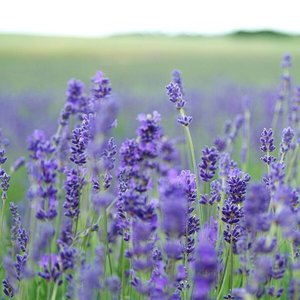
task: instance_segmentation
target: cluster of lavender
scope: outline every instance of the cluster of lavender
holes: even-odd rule
[[[120,142],[111,136],[118,131],[116,119],[117,108],[113,99],[109,79],[100,71],[93,77],[90,90],[86,92],[83,82],[73,79],[67,84],[66,103],[59,116],[57,132],[51,137],[37,129],[28,139],[29,158],[16,160],[11,169],[11,173],[19,172],[20,167],[26,163],[29,185],[25,204],[16,205],[11,201],[9,188],[10,174],[5,170],[7,142],[0,134],[0,185],[2,198],[1,217],[1,235],[3,243],[0,253],[3,262],[1,270],[4,297],[19,299],[192,299],[300,299],[300,216],[298,191],[299,181],[299,87],[293,92],[289,71],[291,64],[291,56],[284,56],[282,78],[271,129],[268,123],[257,140],[263,155],[259,160],[258,148],[250,150],[251,107],[247,105],[234,121],[226,123],[223,136],[214,139],[214,145],[195,153],[192,137],[192,117],[186,114],[187,105],[180,71],[174,71],[172,82],[166,87],[167,95],[178,111],[178,121],[183,127],[185,143],[178,145],[163,132],[160,113],[156,112],[138,115],[136,135]],[[5,212],[7,200],[10,202],[10,217]],[[277,141],[278,130],[282,129],[281,141]]]

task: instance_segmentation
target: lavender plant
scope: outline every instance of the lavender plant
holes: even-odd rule
[[[294,94],[290,75],[291,57],[284,56],[279,98],[276,104],[272,129],[268,123],[256,140],[257,149],[250,149],[251,117],[251,106],[248,102],[232,122],[226,122],[223,135],[213,139],[214,146],[205,146],[202,151],[195,149],[192,137],[202,139],[198,132],[193,130],[192,116],[186,114],[187,104],[181,73],[174,70],[171,83],[166,87],[167,95],[178,111],[177,122],[181,125],[185,141],[182,147],[166,135],[161,122],[161,116],[157,111],[138,115],[136,133],[122,141],[113,137],[116,132],[117,108],[112,95],[110,80],[99,70],[92,79],[90,91],[86,91],[83,82],[73,79],[69,81],[66,96],[66,102],[59,116],[57,130],[50,138],[42,130],[35,130],[28,140],[29,156],[18,159],[9,170],[7,160],[8,141],[0,134],[0,187],[2,199],[1,214],[1,272],[3,298],[26,299],[185,299],[203,300],[208,299],[300,299],[299,254],[300,247],[299,188],[299,87]],[[24,203],[10,197],[10,180],[25,163],[28,176],[28,192]],[[263,176],[259,180],[249,161],[258,163]],[[9,201],[10,214],[4,213]],[[278,131],[282,134],[281,141],[277,141]],[[263,152],[261,159],[258,150]]]

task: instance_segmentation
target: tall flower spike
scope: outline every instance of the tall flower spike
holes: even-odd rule
[[[71,151],[71,155],[70,160],[79,166],[81,166],[85,165],[86,161],[86,151],[89,140],[89,116],[85,115],[82,122],[81,126],[78,127],[73,130],[72,142]]]
[[[23,226],[21,220],[21,218],[19,214],[17,205],[12,202],[10,204],[10,209],[12,216],[11,238],[15,255],[15,261],[8,257],[4,259],[4,268],[6,271],[6,277],[3,281],[3,292],[8,296],[12,298],[18,289],[18,287],[25,274],[27,259],[28,259],[27,250],[28,239],[29,239],[27,232]]]
[[[111,137],[108,142],[106,147],[104,150],[103,155],[104,165],[106,170],[109,171],[113,169],[115,163],[117,151],[116,150],[117,147],[114,141],[114,139],[115,138]]]
[[[169,100],[175,104],[182,99],[182,95],[180,87],[177,83],[171,82],[170,84],[166,86],[167,95],[169,98]]]
[[[156,157],[158,154],[158,143],[162,135],[162,129],[159,123],[161,119],[161,115],[156,111],[151,114],[142,114],[138,115],[138,120],[140,124],[137,130],[137,136],[140,150],[145,157]]]
[[[110,82],[109,78],[105,77],[103,72],[102,71],[98,71],[94,77],[92,79],[93,86],[91,92],[94,101],[95,100],[100,100],[105,98],[111,94],[111,89]]]
[[[181,72],[178,70],[173,70],[172,75],[172,81],[178,85],[180,89],[182,95],[184,95],[183,84],[183,82],[181,76]]]
[[[37,218],[41,220],[49,219],[50,220],[57,216],[57,203],[58,205],[57,196],[57,190],[55,186],[56,182],[57,172],[58,165],[56,159],[51,159],[49,160],[41,160],[40,165],[40,171],[41,173],[39,178],[43,184],[39,187],[38,194],[42,201],[39,202],[39,206],[36,215]]]
[[[263,162],[269,165],[277,160],[276,159],[276,158],[269,154],[275,150],[274,141],[273,131],[271,128],[269,129],[264,128],[261,135],[260,139],[261,145],[260,149],[264,152],[266,153],[261,159]]]
[[[84,183],[84,179],[79,177],[80,176],[77,171],[78,170],[73,169],[71,170],[66,172],[67,178],[64,185],[65,185],[66,194],[64,206],[65,210],[65,211],[64,215],[70,218],[77,218],[79,214],[79,202],[82,188]]]
[[[281,67],[285,69],[288,69],[292,67],[292,58],[290,54],[286,53],[287,54],[284,54],[282,58]]]
[[[199,166],[200,177],[203,181],[208,182],[213,178],[217,169],[217,161],[219,157],[219,156],[218,152],[215,147],[213,147],[209,148],[207,147],[202,150],[202,155],[201,162]]]
[[[245,224],[247,228],[253,232],[260,231],[265,231],[269,229],[270,223],[270,219],[266,215],[269,206],[270,200],[270,193],[263,184],[256,184],[250,186],[247,195],[244,207],[245,219]]]
[[[205,228],[200,234],[199,246],[196,252],[196,258],[194,264],[194,285],[192,299],[197,300],[208,299],[209,293],[212,286],[215,281],[218,267],[218,260],[217,256],[213,242],[209,238],[210,234],[209,233],[209,227]]]
[[[31,153],[30,156],[33,160],[37,160],[43,158],[48,155],[52,154],[55,150],[55,149],[50,141],[46,139],[46,136],[43,130],[34,130],[33,134],[29,136],[28,141],[28,149]]]
[[[64,107],[61,112],[59,121],[60,125],[64,126],[68,124],[68,119],[69,121],[70,116],[82,111],[83,111],[83,104],[85,104],[84,95],[83,97],[84,84],[80,81],[75,79],[71,79],[68,83],[68,86],[66,94],[67,97],[65,106]]]
[[[9,185],[10,179],[10,175],[9,175],[2,169],[0,169],[0,185],[2,192],[2,198],[3,200],[7,198],[7,192],[9,188],[10,184]]]
[[[222,216],[223,214],[222,221],[230,225],[238,223],[243,216],[243,212],[241,208],[240,208],[236,205],[228,201],[226,201],[223,208],[222,209]]]
[[[274,141],[273,131],[271,128],[269,129],[264,128],[261,135],[260,140],[261,144],[261,148],[260,149],[264,152],[272,152],[275,150]]]
[[[132,226],[132,247],[130,256],[132,257],[132,266],[135,271],[147,270],[151,270],[154,265],[152,254],[153,246],[154,246],[153,237],[156,229],[156,225],[151,223],[145,222],[138,219],[134,219]]]
[[[159,186],[160,195],[161,203],[162,217],[163,215],[162,227],[166,235],[167,240],[164,246],[164,250],[168,258],[174,261],[181,259],[183,254],[184,250],[181,239],[186,235],[187,227],[187,219],[188,208],[187,206],[188,202],[185,194],[185,190],[182,179],[175,172],[169,174],[168,178],[161,179]]]
[[[184,115],[186,116],[179,116],[177,119],[177,120],[181,125],[185,126],[189,126],[192,121],[193,117],[192,119],[192,116],[188,116]]]
[[[294,137],[294,131],[290,127],[283,129],[282,140],[282,141],[280,145],[280,149],[281,155],[285,155],[287,153],[291,146],[292,141]]]
[[[231,202],[236,204],[244,202],[246,193],[247,185],[247,184],[250,180],[250,176],[247,174],[243,175],[236,175],[230,176],[227,180],[228,187],[228,191]]]
[[[280,162],[271,163],[270,174],[269,178],[265,179],[265,181],[268,187],[273,191],[274,191],[280,186],[284,184],[285,172],[285,164]]]
[[[82,300],[89,299],[94,299],[96,294],[102,287],[102,283],[100,279],[103,275],[104,252],[102,248],[95,248],[95,254],[93,264],[84,263],[80,271],[79,278],[81,283],[83,283],[79,286],[78,295],[78,299]]]

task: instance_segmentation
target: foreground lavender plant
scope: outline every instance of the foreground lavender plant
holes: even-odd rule
[[[285,56],[283,62],[283,74],[280,98],[276,105],[274,119],[275,128],[264,127],[256,138],[257,149],[250,149],[251,109],[250,103],[231,123],[226,123],[224,135],[214,140],[214,146],[195,152],[191,129],[192,116],[185,114],[186,98],[180,71],[174,71],[172,81],[167,87],[167,94],[179,113],[177,120],[183,127],[187,146],[180,161],[176,142],[165,135],[158,111],[137,115],[137,132],[121,142],[114,137],[116,122],[116,108],[109,79],[99,70],[91,80],[91,88],[87,93],[82,82],[73,79],[68,83],[66,102],[59,117],[57,131],[50,138],[41,130],[35,130],[28,140],[29,159],[19,158],[7,172],[7,142],[0,134],[0,186],[2,198],[1,227],[2,246],[0,252],[3,263],[0,271],[3,287],[3,297],[19,299],[185,299],[300,299],[300,282],[299,253],[300,249],[299,184],[298,166],[299,162],[298,94],[291,96],[292,82],[289,73],[291,62],[290,56]],[[29,185],[26,202],[17,205],[11,202],[10,189],[11,177],[22,170],[24,163],[27,168]],[[284,126],[280,143],[276,139],[281,118]],[[10,201],[10,221],[4,212],[6,201]],[[252,169],[250,162],[259,166]],[[235,161],[242,151],[241,160]],[[264,153],[260,160],[259,150]]]

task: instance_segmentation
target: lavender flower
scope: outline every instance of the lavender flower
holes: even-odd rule
[[[11,171],[14,172],[15,172],[21,168],[25,163],[25,158],[23,157],[19,157],[13,164],[11,168]]]
[[[300,291],[300,281],[296,279],[292,279],[290,282],[290,283],[288,291],[288,298],[291,299],[297,299],[297,296],[299,299]]]
[[[250,176],[246,173],[243,177],[236,175],[230,176],[227,180],[228,190],[228,194],[229,192],[231,202],[235,204],[244,202],[247,186],[247,184],[250,180]]]
[[[40,160],[40,169],[41,173],[40,175],[40,179],[44,184],[40,186],[38,190],[38,194],[41,198],[37,212],[36,217],[41,220],[50,219],[50,220],[57,216],[57,212],[56,208],[57,206],[57,190],[55,187],[57,173],[56,173],[58,165],[55,159],[48,160]],[[46,207],[46,200],[49,203]]]
[[[9,188],[10,184],[9,185],[10,180],[10,176],[2,169],[0,169],[0,185],[2,192],[2,198],[3,200],[7,198],[7,192]]]
[[[10,204],[10,209],[13,219],[13,224],[11,230],[11,237],[12,239],[15,243],[15,247],[17,248],[17,252],[25,252],[26,250],[27,245],[28,241],[28,235],[25,229],[22,227],[21,218],[18,212],[18,208],[12,201]]]
[[[245,121],[245,119],[243,115],[238,115],[235,119],[234,127],[230,128],[232,129],[228,136],[229,139],[232,144],[236,139],[241,128]],[[228,128],[225,129],[228,130]]]
[[[299,122],[300,121],[299,116],[300,97],[300,86],[297,86],[294,91],[293,96],[291,100],[290,107],[289,121],[292,127],[294,128],[298,128]],[[299,137],[299,134],[296,135]]]
[[[84,85],[81,81],[75,79],[71,79],[68,83],[68,88],[66,92],[67,100],[66,98],[66,103],[62,111],[61,112],[59,121],[60,125],[64,126],[68,124],[68,121],[71,115],[73,115],[82,111],[84,111],[84,107],[87,101],[83,95]]]
[[[6,155],[6,149],[5,151],[7,144],[8,146],[8,141],[7,139],[3,137],[2,131],[0,128],[0,166],[4,164],[6,162],[7,158],[5,155]]]
[[[103,154],[104,166],[107,171],[109,171],[113,169],[115,163],[117,151],[116,150],[117,147],[115,143],[114,142],[114,138],[111,137],[108,141],[107,146],[104,150]]]
[[[180,178],[174,174],[170,174],[168,178],[161,180],[159,188],[162,200],[162,212],[164,217],[162,225],[165,232],[168,237],[179,238],[185,234],[185,233],[187,206],[185,202],[185,192]]]
[[[285,172],[285,164],[280,162],[276,162],[271,164],[270,174],[269,178],[265,179],[265,181],[268,187],[273,191],[275,191],[279,186],[284,184]]]
[[[131,139],[130,139],[128,140],[127,140],[122,144],[120,148],[121,166],[124,168],[129,167],[133,170],[137,167],[138,163],[138,162],[142,160],[142,154],[138,146],[138,144],[135,140]]]
[[[143,270],[147,272],[147,270],[151,269],[154,265],[152,254],[154,243],[153,239],[156,227],[156,223],[147,223],[140,220],[134,220],[132,226],[132,248],[130,256],[132,257],[132,266],[134,270],[139,271]]]
[[[235,204],[231,202],[227,201],[222,209],[222,216],[223,214],[222,220],[226,223],[230,225],[238,223],[243,216],[244,215],[242,209],[240,208]]]
[[[217,166],[216,166],[219,155],[215,147],[213,147],[209,148],[207,147],[202,150],[202,155],[201,162],[199,165],[199,171],[200,171],[199,175],[202,180],[206,182],[209,182],[214,176],[217,169]]]
[[[74,104],[78,102],[83,93],[84,87],[84,83],[79,80],[74,79],[70,79],[68,83],[68,88],[66,94],[67,98],[67,102],[73,103]]]
[[[184,94],[183,91],[183,84],[181,76],[181,71],[179,70],[173,70],[172,75],[172,81],[178,85],[182,94]]]
[[[78,172],[77,170],[73,169],[66,173],[67,177],[67,179],[65,182],[65,186],[66,194],[64,206],[65,210],[65,216],[72,218],[77,218],[79,214],[79,204],[81,192],[81,190],[84,184],[84,179],[79,176],[81,176]]]
[[[185,126],[189,126],[192,121],[193,117],[192,119],[192,116],[188,116],[184,115],[186,116],[179,116],[177,119],[177,120],[181,125]]]
[[[21,218],[18,212],[18,208],[12,201],[10,204],[10,209],[12,216],[11,238],[13,246],[13,250],[15,255],[15,261],[11,258],[6,257],[4,261],[4,265],[6,272],[6,277],[3,281],[3,292],[8,296],[12,298],[18,290],[19,283],[23,278],[26,272],[26,266],[28,258],[27,250],[27,246],[29,237],[27,232],[23,226],[21,220]]]
[[[221,196],[222,186],[219,180],[215,180],[210,183],[211,192],[211,196],[210,196],[207,194],[201,194],[200,197],[200,203],[205,205],[210,204],[208,205],[212,205],[216,202],[218,202],[221,200]]]
[[[37,160],[43,158],[48,155],[52,154],[55,150],[55,149],[51,143],[51,142],[46,139],[46,136],[44,132],[40,130],[35,130],[31,136],[29,136],[28,141],[28,149],[31,153],[30,157],[34,160]]]
[[[32,252],[32,259],[36,262],[38,263],[41,259],[45,251],[49,244],[49,241],[54,237],[55,233],[55,231],[52,225],[48,223],[42,223],[41,226],[40,230],[36,236],[34,241],[34,245],[35,245]]]
[[[232,160],[229,153],[223,153],[220,155],[219,164],[219,169],[220,177],[224,178],[225,179],[230,175],[228,174],[232,172],[231,171],[237,167],[236,163]]]
[[[283,131],[282,141],[280,145],[280,149],[281,155],[285,155],[288,151],[290,149],[291,145],[294,136],[294,132],[289,126],[287,129],[286,127]]]
[[[174,103],[177,110],[181,111],[181,115],[177,119],[179,123],[185,126],[187,126],[191,123],[192,119],[192,117],[190,116],[186,116],[183,110],[183,106],[184,107],[186,102],[183,98],[183,92],[182,81],[179,73],[178,71],[174,73],[173,74],[173,81],[167,86],[166,87],[167,94],[168,96],[170,101]]]
[[[39,263],[39,264],[42,269],[43,270],[38,273],[39,276],[47,281],[54,280],[52,281],[60,285],[62,282],[61,276],[62,274],[61,266],[59,256],[54,254],[51,255],[44,255],[41,259]]]
[[[155,157],[159,154],[157,152],[158,150],[157,143],[162,136],[162,130],[159,124],[161,117],[158,112],[154,111],[153,114],[141,114],[137,117],[140,124],[137,130],[138,141],[140,150],[142,151],[143,155],[151,157]]]
[[[288,69],[291,68],[292,64],[291,61],[292,59],[290,54],[286,53],[287,54],[284,54],[282,58],[281,67],[284,68]]]
[[[265,231],[269,230],[271,221],[267,214],[268,209],[270,201],[270,194],[264,186],[260,184],[250,186],[248,194],[245,203],[244,207],[245,219],[245,223],[248,228],[253,231]]]
[[[80,166],[81,166],[85,165],[86,161],[86,152],[87,146],[89,139],[89,117],[91,116],[84,116],[81,126],[78,127],[73,130],[72,142],[71,153],[72,154],[70,158],[71,161]]]
[[[56,217],[57,213],[57,191],[56,186],[58,164],[57,159],[52,156],[54,156],[55,148],[51,142],[47,140],[43,131],[36,130],[28,139],[29,144],[28,148],[31,152],[31,161],[29,161],[28,168],[29,173],[32,177],[32,179],[35,184],[31,191],[32,197],[38,201],[36,207],[36,217],[41,220],[50,220]]]
[[[274,141],[273,132],[271,128],[268,131],[265,127],[264,130],[262,132],[260,140],[261,144],[261,148],[260,149],[267,154],[262,157],[261,160],[265,162],[265,163],[269,165],[277,159],[269,153],[273,152],[275,150]]]
[[[275,256],[274,263],[272,267],[271,276],[276,280],[277,280],[283,277],[285,273],[287,264],[287,257],[283,256],[279,253],[278,252]]]
[[[211,288],[216,279],[217,268],[218,264],[217,255],[214,248],[214,244],[209,240],[209,227],[201,232],[200,236],[199,245],[197,252],[196,259],[194,263],[194,285],[192,298],[196,300],[207,299]]]
[[[118,296],[120,292],[121,288],[121,283],[118,277],[114,275],[105,280],[109,290],[113,296],[113,299],[118,299]]]
[[[14,289],[12,285],[10,283],[8,279],[5,279],[2,281],[3,285],[3,291],[5,295],[11,298],[15,297],[14,296]]]
[[[102,283],[101,285],[100,279],[103,274],[103,268],[102,270],[104,256],[103,258],[104,253],[102,248],[97,248],[95,251],[95,260],[92,264],[84,263],[81,269],[80,276],[80,281],[81,283],[79,287],[78,295],[80,300],[89,299],[93,299],[96,292],[100,290],[102,287]]]
[[[92,96],[94,101],[98,101],[105,98],[111,94],[111,90],[110,81],[107,77],[105,77],[103,72],[102,71],[98,71],[94,77],[92,79],[93,86],[91,90]]]
[[[214,140],[214,144],[218,152],[221,152],[225,150],[227,145],[227,143],[226,139],[218,137]]]
[[[177,83],[173,82],[172,82],[167,86],[166,87],[167,94],[168,96],[170,101],[176,104],[179,101],[181,101],[182,97],[181,89],[179,85]]]
[[[60,285],[63,283],[62,275],[69,270],[74,268],[75,254],[75,250],[72,248],[64,245],[60,245],[59,254],[43,255],[39,263],[41,270],[38,274],[39,276],[47,281],[52,281]]]

